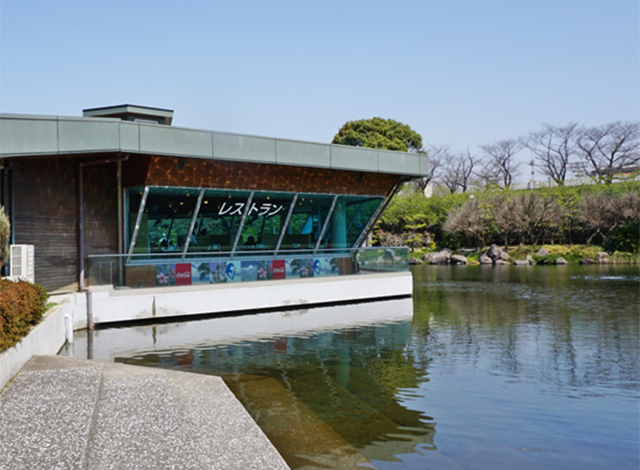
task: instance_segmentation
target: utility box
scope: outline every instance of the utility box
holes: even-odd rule
[[[10,245],[10,277],[16,279],[23,279],[35,284],[34,253],[34,245]]]

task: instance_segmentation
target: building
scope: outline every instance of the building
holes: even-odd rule
[[[0,114],[0,197],[12,224],[11,244],[35,245],[35,279],[49,290],[75,290],[98,284],[143,287],[349,274],[359,270],[353,249],[359,247],[401,182],[427,174],[427,157],[423,155],[172,127],[172,110],[129,105],[85,109],[82,117],[43,116]]]

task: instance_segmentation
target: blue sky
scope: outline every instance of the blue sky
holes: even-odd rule
[[[543,123],[562,124],[572,121],[595,125],[617,120],[638,120],[640,112],[640,8],[638,0],[532,0],[314,1],[162,1],[130,0],[124,1],[0,0],[0,111],[7,113],[45,114],[79,116],[84,108],[126,103],[174,109],[174,125],[328,143],[345,121],[377,116],[402,121],[421,134],[425,143],[450,144],[456,151],[526,134]]]

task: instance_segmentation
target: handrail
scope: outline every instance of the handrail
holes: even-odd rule
[[[190,257],[196,256],[201,257],[222,257],[233,254],[236,255],[269,255],[276,257],[286,254],[299,254],[320,255],[326,253],[334,253],[338,252],[345,253],[352,253],[358,251],[365,251],[384,250],[388,249],[395,250],[410,249],[406,245],[399,247],[380,247],[340,248],[328,248],[322,249],[317,252],[313,249],[297,249],[279,250],[276,255],[273,250],[262,250],[228,251],[188,252]],[[148,253],[116,254],[90,254],[86,256],[89,258],[155,258],[182,257],[182,251],[176,251],[174,252]]]

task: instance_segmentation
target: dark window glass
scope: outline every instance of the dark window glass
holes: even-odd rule
[[[231,251],[242,217],[244,209],[249,196],[249,192],[239,191],[205,190],[205,192],[194,230],[197,243],[195,248],[190,247],[189,251]]]
[[[241,251],[271,250],[275,249],[278,240],[292,200],[293,194],[271,193],[261,193],[255,192],[243,226],[241,237],[239,241],[237,249]]]
[[[333,200],[333,196],[329,196],[313,194],[300,194],[298,198],[280,248],[281,250],[314,249]]]
[[[173,252],[182,251],[184,246],[193,215],[199,191],[195,189],[175,188],[150,188],[136,241],[134,252],[139,253]]]

